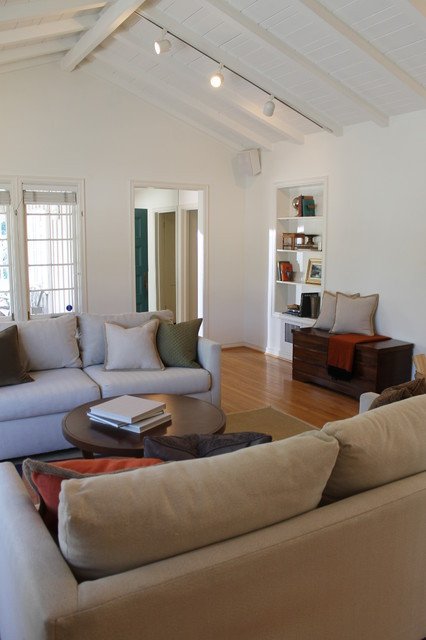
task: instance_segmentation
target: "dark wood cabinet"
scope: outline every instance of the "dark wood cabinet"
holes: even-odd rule
[[[311,328],[302,328],[293,330],[293,379],[304,382],[314,383],[356,398],[362,393],[369,391],[381,392],[387,387],[411,380],[412,366],[413,344],[393,339],[356,345],[354,362],[353,375],[350,381],[335,379],[328,374],[327,367],[327,358],[329,333]]]

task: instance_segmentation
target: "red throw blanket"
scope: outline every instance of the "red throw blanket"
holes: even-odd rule
[[[330,335],[328,343],[327,368],[330,375],[337,378],[346,379],[350,379],[353,369],[353,365],[356,345],[360,343],[364,343],[387,340],[391,338],[379,335],[368,336],[351,333],[345,334],[336,334]]]

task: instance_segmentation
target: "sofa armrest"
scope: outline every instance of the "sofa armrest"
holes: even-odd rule
[[[6,462],[0,464],[0,511],[1,515],[0,542],[0,638],[30,638],[34,640],[57,637],[55,633],[55,622],[58,617],[75,612],[78,606],[78,585],[69,568],[31,501],[30,497],[13,464]]]
[[[379,394],[378,394],[374,392],[366,392],[362,394],[361,393],[359,400],[359,413],[362,413],[368,410],[370,406],[374,399],[378,397]]]
[[[198,337],[197,353],[198,361],[203,368],[210,372],[211,380],[211,389],[212,403],[220,408],[221,404],[221,345],[218,343],[203,337]]]

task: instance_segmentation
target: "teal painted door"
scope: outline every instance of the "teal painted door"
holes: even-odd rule
[[[134,222],[135,232],[135,276],[136,298],[136,311],[148,311],[148,254],[147,231],[147,209],[135,209],[135,218]]]

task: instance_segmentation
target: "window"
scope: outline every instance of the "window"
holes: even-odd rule
[[[9,229],[10,207],[10,192],[5,185],[0,185],[0,316],[10,319],[12,315],[11,306],[11,276],[10,253],[10,240]]]
[[[46,185],[21,182],[17,191],[20,204],[14,211],[7,202],[6,189],[2,192],[0,184],[0,240],[1,257],[0,315],[22,319],[43,315],[61,314],[71,311],[78,312],[82,310],[83,302],[82,228],[79,202],[81,189],[76,185]],[[12,230],[12,222],[16,222],[14,232]]]

